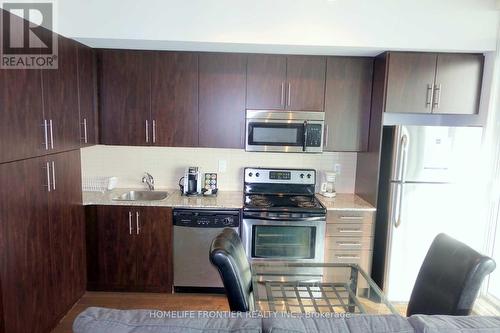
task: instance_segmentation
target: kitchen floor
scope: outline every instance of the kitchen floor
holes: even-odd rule
[[[229,311],[229,306],[225,295],[180,293],[172,294],[146,293],[128,293],[106,292],[86,292],[82,298],[78,301],[52,332],[53,333],[72,333],[72,324],[77,315],[83,311],[88,307],[94,306],[121,309],[142,309],[175,310],[179,311],[190,310],[204,310]]]

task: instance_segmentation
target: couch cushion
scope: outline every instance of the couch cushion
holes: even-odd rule
[[[228,318],[230,313],[218,312],[212,312],[209,314],[216,314],[219,318],[213,318],[206,316],[201,316],[199,311],[185,312],[175,312],[178,318],[168,317],[166,312],[151,310],[120,310],[91,307],[78,315],[73,324],[73,332],[78,333],[165,333],[198,333],[202,332],[219,333],[226,333],[230,332],[243,333],[257,333],[261,332],[261,318]]]
[[[263,332],[270,333],[312,333],[320,332],[343,333],[414,333],[414,329],[407,321],[404,317],[397,315],[352,315],[344,317],[335,316],[331,318],[306,316],[293,318],[278,316],[263,319]]]
[[[483,333],[496,333],[500,332],[500,317],[474,316],[453,316],[435,315],[431,316],[427,315],[413,315],[407,319],[414,326],[416,333],[470,333],[474,332]]]

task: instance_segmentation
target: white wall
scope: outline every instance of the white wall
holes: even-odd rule
[[[65,35],[76,38],[92,46],[133,48],[273,52],[320,54],[375,54],[384,50],[484,51],[495,50],[498,19],[498,7],[495,0],[297,0],[152,0],[148,1],[126,0],[56,0],[58,13],[56,30]]]
[[[82,149],[82,177],[105,176],[119,176],[119,187],[144,187],[140,180],[145,171],[149,172],[154,176],[157,187],[170,188],[178,188],[177,184],[187,166],[199,166],[202,172],[218,172],[220,190],[242,190],[243,180],[243,167],[250,167],[312,168],[319,170],[333,170],[335,163],[341,163],[341,172],[337,180],[337,193],[353,193],[354,189],[356,162],[356,153],[330,153],[314,154],[280,153],[256,153],[235,149],[185,148],[148,147],[108,146],[99,145]],[[218,171],[218,160],[226,160],[228,169],[223,174]]]

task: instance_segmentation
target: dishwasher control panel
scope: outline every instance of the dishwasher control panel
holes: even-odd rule
[[[173,224],[176,226],[206,228],[222,228],[229,227],[234,228],[240,226],[240,210],[194,210],[174,209],[174,219]]]

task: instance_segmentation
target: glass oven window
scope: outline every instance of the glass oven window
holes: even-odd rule
[[[294,124],[272,123],[249,123],[249,145],[270,145],[277,146],[275,145],[290,146],[302,146],[304,138],[304,128],[303,124]]]
[[[308,226],[271,226],[253,225],[252,253],[252,257],[257,258],[292,259],[314,259],[315,255],[315,242],[316,228]]]

